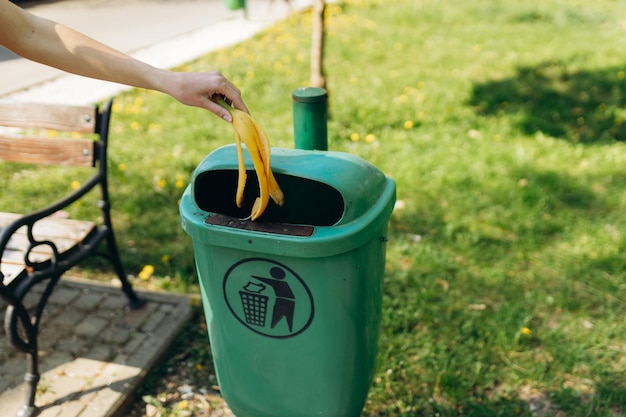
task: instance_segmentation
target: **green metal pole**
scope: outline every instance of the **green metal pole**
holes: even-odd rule
[[[311,150],[328,150],[327,125],[327,116],[328,98],[327,91],[322,88],[307,87],[294,90],[292,94],[293,106],[293,116],[295,147],[296,149]]]

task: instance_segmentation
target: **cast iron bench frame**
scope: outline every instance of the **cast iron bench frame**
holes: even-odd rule
[[[120,282],[131,309],[141,308],[145,303],[134,291],[127,278],[118,250],[111,221],[107,174],[107,147],[112,100],[102,106],[78,106],[20,103],[0,103],[0,124],[4,130],[0,131],[0,160],[38,164],[70,165],[91,168],[96,172],[78,188],[59,200],[37,211],[28,214],[0,213],[0,298],[7,303],[4,326],[7,337],[16,349],[27,354],[27,371],[25,375],[27,386],[25,402],[17,412],[18,417],[29,417],[37,414],[35,403],[36,390],[39,380],[38,333],[41,317],[48,299],[63,274],[89,256],[100,255],[109,260]],[[99,189],[100,195],[97,204],[103,218],[99,222],[63,218],[55,215],[82,198],[93,189]],[[44,282],[45,288],[35,306],[30,312],[23,300],[32,287]],[[57,138],[30,134],[41,129],[72,133],[69,137]],[[73,137],[79,134],[86,137]]]

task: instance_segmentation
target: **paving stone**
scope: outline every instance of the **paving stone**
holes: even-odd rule
[[[114,297],[108,296],[103,302],[101,306],[103,312],[118,311],[124,311],[127,307],[128,303],[126,297]]]
[[[67,415],[72,416],[78,415],[83,412],[86,407],[90,399],[94,394],[83,396],[76,399],[66,401],[59,405],[50,407],[44,408],[37,417],[63,417]]]
[[[79,337],[73,334],[70,337],[58,339],[53,341],[51,340],[49,346],[53,349],[59,351],[66,352],[74,357],[76,357],[85,352],[88,348],[89,344],[87,339],[83,337]],[[42,345],[48,341],[40,338],[40,345]]]
[[[145,323],[158,307],[158,305],[154,303],[149,303],[141,309],[131,311],[125,316],[124,320],[127,325],[131,328],[138,329]]]
[[[142,325],[140,330],[143,332],[150,333],[160,325],[164,320],[168,313],[161,308],[160,308],[149,316],[148,320]]]
[[[143,309],[132,311],[127,309],[125,295],[117,288],[97,282],[63,278],[53,293],[46,308],[39,335],[41,379],[36,403],[40,409],[39,417],[111,417],[132,398],[133,393],[148,372],[168,350],[174,338],[193,313],[188,297],[141,291],[140,296],[148,301]],[[26,369],[26,355],[16,351],[2,333],[0,340],[0,417],[12,417],[23,402],[26,385],[22,380]],[[34,292],[41,293],[41,288],[37,287]],[[0,303],[0,311],[6,308]]]
[[[92,359],[97,361],[104,362],[108,362],[113,360],[118,354],[119,350],[117,346],[103,343],[96,343],[90,350],[83,355],[84,358]]]
[[[100,374],[105,365],[105,362],[85,358],[77,358],[64,366],[63,371],[64,375],[74,378],[79,378],[84,380],[91,379],[95,377]]]
[[[86,312],[93,311],[97,310],[104,299],[104,297],[102,294],[86,292],[79,297],[73,304],[76,309],[80,311],[81,310]]]
[[[149,335],[145,333],[136,330],[127,333],[130,337],[126,343],[121,347],[120,352],[127,355],[139,349]]]
[[[52,350],[48,354],[40,356],[40,367],[42,372],[45,373],[57,368],[61,368],[65,364],[70,363],[74,360],[75,356],[69,352],[58,350]],[[25,362],[26,361],[22,360],[22,375],[25,370]]]
[[[50,299],[49,304],[53,305],[55,304],[65,306],[71,304],[80,294],[80,290],[60,285],[55,290],[52,295]]]
[[[90,315],[86,317],[75,327],[74,332],[80,336],[83,336],[88,338],[95,337],[103,331],[109,324],[107,320],[94,316]]]
[[[24,355],[16,355],[2,363],[0,374],[9,378],[13,377],[17,377],[18,382],[22,382],[21,381],[26,370],[26,364]]]
[[[85,389],[86,383],[85,378],[77,377],[65,374],[61,371],[58,371],[48,379],[44,379],[40,386],[41,393],[37,396],[36,404],[40,407],[44,407],[56,404],[60,404],[68,400],[76,397]]]
[[[40,323],[39,334],[39,340],[61,340],[67,338],[69,338],[73,335],[76,323],[70,325],[57,322],[56,320],[47,318]],[[49,347],[44,344],[40,343],[39,346],[43,348]]]
[[[81,314],[76,314],[76,311],[72,309],[64,309],[58,313],[60,314],[55,315],[52,323],[48,323],[58,328],[69,328],[70,330],[80,322],[84,318]],[[68,304],[64,304],[67,306]]]
[[[116,346],[120,348],[128,344],[132,337],[132,333],[126,328],[117,326],[116,324],[112,324],[112,325],[103,330],[98,336],[98,340],[102,343],[108,344]]]

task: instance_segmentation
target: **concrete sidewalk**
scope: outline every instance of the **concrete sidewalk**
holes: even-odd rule
[[[33,2],[26,3],[28,10],[36,14],[63,23],[128,54],[157,67],[170,68],[183,64],[214,50],[230,46],[248,38],[293,12],[310,6],[311,0],[247,0],[247,18],[242,10],[231,11],[226,8],[222,0],[66,0],[29,6]],[[89,79],[69,74],[22,59],[8,51],[0,49],[0,99],[11,101],[59,102],[67,104],[89,104],[109,98],[129,88],[122,85]],[[220,70],[218,67],[206,70]]]

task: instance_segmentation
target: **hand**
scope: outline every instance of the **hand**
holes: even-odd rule
[[[193,72],[169,72],[170,76],[167,80],[163,90],[184,104],[198,107],[206,109],[228,122],[233,122],[230,113],[215,101],[223,99],[234,107],[245,112],[249,112],[241,97],[240,90],[219,72],[205,72],[201,73]]]

